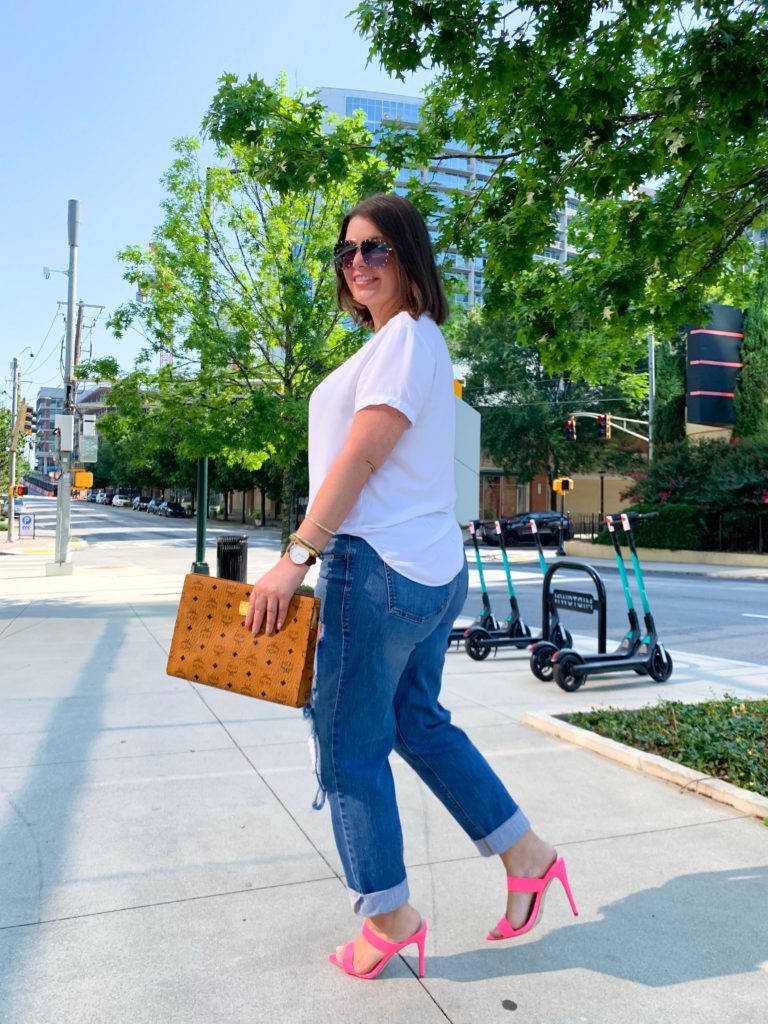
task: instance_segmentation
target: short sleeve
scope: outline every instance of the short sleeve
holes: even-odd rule
[[[376,349],[359,376],[355,395],[354,412],[373,405],[387,405],[403,413],[411,424],[415,423],[432,389],[436,368],[436,357],[428,340],[418,328],[418,323],[407,314],[399,314],[385,329],[381,336],[368,344],[376,344]]]

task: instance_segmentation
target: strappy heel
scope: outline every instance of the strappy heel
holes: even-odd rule
[[[564,859],[558,856],[542,878],[531,878],[507,876],[507,891],[534,893],[535,895],[528,917],[522,926],[516,929],[511,926],[505,916],[501,918],[495,928],[501,935],[487,934],[487,941],[498,941],[515,937],[530,931],[538,921],[543,905],[543,899],[548,886],[555,878],[560,881],[568,898],[574,916],[579,916],[571,890],[567,875]]]
[[[368,973],[361,973],[354,970],[354,942],[350,942],[345,945],[341,962],[334,953],[327,958],[349,975],[366,980],[374,979],[379,974],[394,955],[413,943],[417,944],[419,953],[419,978],[424,977],[425,941],[427,930],[427,922],[423,921],[419,929],[403,942],[399,943],[388,941],[376,934],[370,927],[365,920],[362,927],[362,934],[369,944],[384,954],[381,960]]]

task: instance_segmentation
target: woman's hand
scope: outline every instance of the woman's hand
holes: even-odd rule
[[[285,556],[252,586],[245,626],[256,636],[262,627],[267,635],[282,628],[286,618],[290,601],[299,585],[302,583],[307,571],[307,566],[297,566]]]

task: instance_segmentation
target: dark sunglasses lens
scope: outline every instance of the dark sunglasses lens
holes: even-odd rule
[[[334,261],[337,268],[343,268],[348,269],[352,266],[357,248],[356,244],[352,243],[342,243],[337,246],[334,251]]]
[[[366,265],[372,268],[381,268],[387,264],[389,257],[389,249],[386,243],[378,240],[371,239],[363,241],[360,245],[361,255]]]

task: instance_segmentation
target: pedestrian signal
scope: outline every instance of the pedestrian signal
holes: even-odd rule
[[[553,489],[556,493],[563,494],[568,493],[573,490],[573,478],[555,478],[552,485]]]
[[[575,418],[572,418],[565,421],[565,435],[567,440],[571,442],[576,441],[576,422]]]

